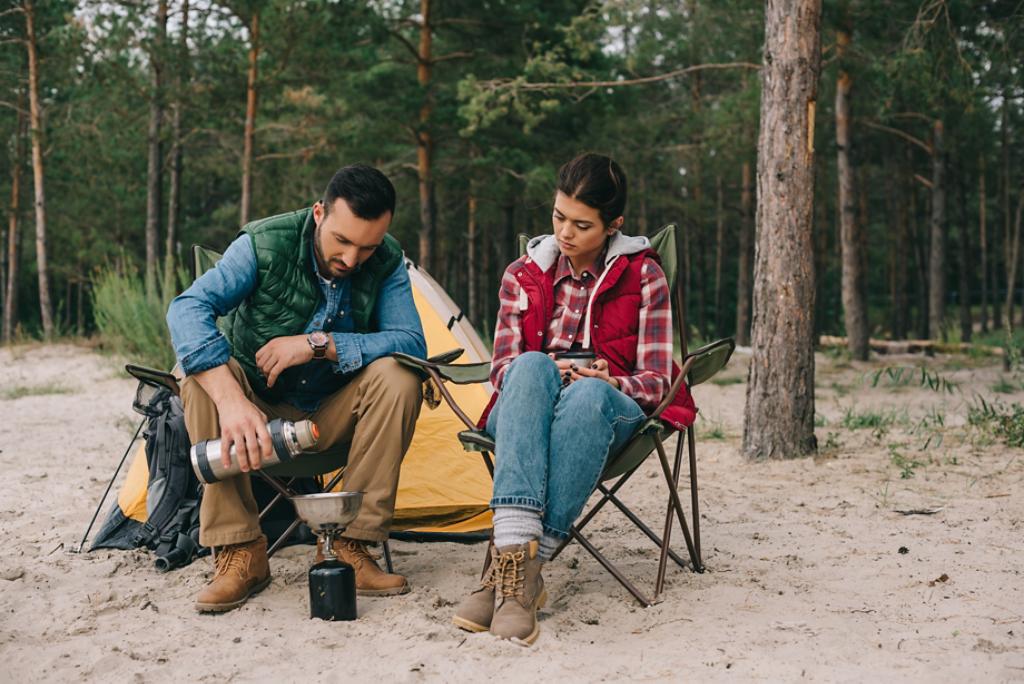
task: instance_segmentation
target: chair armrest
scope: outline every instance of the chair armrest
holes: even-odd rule
[[[448,355],[442,355],[425,360],[402,353],[395,353],[391,355],[401,364],[413,370],[426,379],[432,369],[443,379],[460,385],[469,384],[480,384],[488,381],[490,373],[491,362],[485,362],[466,364],[440,363],[434,360]]]
[[[725,367],[730,359],[736,345],[733,338],[724,338],[708,344],[688,354],[686,360],[692,360],[687,380],[690,387],[698,385],[708,380]]]

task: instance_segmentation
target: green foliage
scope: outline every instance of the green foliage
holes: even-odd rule
[[[915,385],[941,393],[952,394],[960,389],[958,384],[944,377],[935,371],[931,371],[923,366],[886,366],[870,374],[869,378],[871,387],[878,387],[884,380],[884,386],[897,387]]]
[[[146,293],[143,277],[134,269],[123,270],[108,268],[98,271],[94,280],[93,303],[97,326],[104,348],[119,354],[136,363],[162,370],[169,370],[176,362],[165,317],[168,306],[177,292],[173,285],[168,286],[163,278],[157,279],[163,284],[158,292]],[[186,274],[182,272],[177,275],[182,284],[186,282]]]
[[[1014,403],[1008,406],[997,401],[989,402],[979,396],[968,406],[968,424],[982,431],[990,433],[1011,447],[1024,447],[1024,406]]]
[[[50,384],[27,386],[20,385],[6,388],[0,391],[0,400],[14,400],[31,396],[38,396],[55,395],[72,393],[74,391],[63,385],[55,383]]]
[[[899,450],[899,445],[889,445],[890,459],[893,465],[900,469],[900,475],[901,479],[909,479],[914,476],[916,468],[922,467],[925,463],[907,456]]]
[[[1013,394],[1021,388],[1015,383],[1006,378],[1001,376],[990,388],[992,392],[1007,394]]]

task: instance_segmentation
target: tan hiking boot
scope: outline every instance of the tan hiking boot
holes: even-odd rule
[[[497,584],[495,591],[494,612],[489,631],[499,638],[511,640],[522,645],[531,645],[537,638],[540,631],[536,612],[545,604],[547,596],[541,572],[542,563],[537,557],[538,541],[531,541],[526,544],[506,547],[497,550],[496,566]]]
[[[200,612],[225,612],[241,606],[251,596],[265,588],[271,581],[267,552],[267,539],[262,534],[257,540],[218,548],[215,560],[215,575],[208,585],[201,590],[196,599],[195,607]]]
[[[339,560],[352,566],[355,570],[357,595],[366,596],[381,596],[405,594],[411,590],[405,576],[385,572],[377,565],[375,556],[369,552],[364,541],[342,537],[335,540],[332,545]],[[324,561],[324,555],[320,540],[317,544],[316,562]]]
[[[498,584],[496,571],[498,554],[496,549],[491,542],[488,547],[479,587],[461,602],[453,618],[453,623],[457,626],[468,631],[475,632],[487,631],[491,625],[495,602],[495,588]]]

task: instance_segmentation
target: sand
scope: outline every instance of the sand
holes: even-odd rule
[[[396,565],[413,582],[413,593],[396,598],[360,598],[360,619],[346,624],[309,620],[306,575],[312,547],[289,547],[272,560],[274,583],[240,610],[220,616],[197,615],[191,599],[212,573],[208,558],[170,574],[158,574],[146,551],[72,553],[138,420],[130,407],[135,386],[114,360],[77,345],[0,348],[0,464],[4,481],[0,512],[0,681],[488,681],[659,681],[684,679],[786,681],[1024,681],[1024,511],[1022,454],[965,425],[968,403],[976,394],[1024,403],[1024,393],[997,395],[991,389],[1002,373],[994,363],[941,356],[928,366],[960,385],[952,395],[918,387],[866,386],[863,379],[885,364],[917,364],[920,358],[900,357],[850,365],[818,356],[818,434],[823,453],[815,459],[745,463],[739,452],[747,358],[739,354],[725,374],[736,383],[700,386],[694,394],[702,410],[698,433],[705,574],[671,567],[661,602],[644,610],[577,545],[544,570],[552,601],[541,613],[542,635],[532,649],[460,631],[449,623],[455,605],[471,587],[484,552],[484,545],[394,543]],[[649,591],[653,584],[657,553],[620,515],[608,510],[589,527],[593,541]],[[665,490],[651,458],[622,497],[656,527],[664,514]],[[843,428],[842,417],[871,410],[894,421],[886,430]]]

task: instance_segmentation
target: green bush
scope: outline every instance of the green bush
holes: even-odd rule
[[[178,273],[176,279],[157,278],[160,285],[147,292],[143,277],[134,269],[121,269],[108,268],[99,271],[93,281],[93,300],[96,323],[104,348],[124,356],[132,362],[167,371],[176,363],[165,318],[168,305],[178,291],[176,280],[185,283],[184,272]]]
[[[1004,441],[1007,445],[1017,447],[1024,447],[1024,407],[1015,403],[1007,406],[998,401],[988,402],[980,396],[969,406],[968,415],[968,423],[972,426],[987,432]]]

